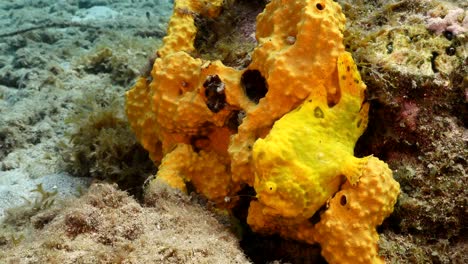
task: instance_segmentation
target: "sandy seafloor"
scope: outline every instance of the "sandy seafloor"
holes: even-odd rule
[[[57,150],[57,144],[70,140],[64,136],[71,125],[64,122],[74,108],[74,103],[78,100],[83,100],[90,92],[96,97],[114,93],[123,96],[123,92],[130,87],[132,80],[117,82],[112,74],[97,72],[89,73],[84,70],[87,56],[91,56],[106,47],[127,54],[128,68],[126,75],[136,76],[145,64],[147,59],[157,47],[165,31],[167,21],[172,11],[172,1],[127,1],[123,0],[109,1],[99,0],[81,1],[26,1],[17,0],[13,1],[0,1],[0,34],[37,27],[44,27],[20,34],[0,37],[0,218],[4,216],[4,209],[25,203],[25,199],[33,199],[37,194],[31,191],[41,182],[46,190],[58,190],[61,196],[75,195],[80,188],[90,185],[90,178],[73,177],[62,170],[59,165],[60,154]]]
[[[63,150],[70,146],[70,134],[74,133],[81,114],[111,104],[124,109],[124,92],[129,89],[161,42],[172,10],[172,1],[166,0],[0,0],[0,218],[6,217],[6,209],[32,203],[41,197],[34,191],[40,183],[47,192],[58,191],[57,200],[71,196],[73,206],[61,213],[43,230],[34,231],[39,237],[31,243],[0,256],[16,263],[75,263],[78,258],[85,263],[116,263],[128,256],[128,263],[153,263],[157,258],[163,263],[248,263],[236,240],[202,210],[176,195],[176,201],[161,204],[154,209],[143,206],[112,187],[97,185],[87,196],[77,199],[95,181],[90,177],[79,177],[64,166]],[[380,246],[393,263],[466,263],[468,254],[466,239],[467,195],[468,137],[466,107],[468,101],[467,74],[468,63],[466,35],[449,41],[440,33],[428,32],[428,9],[432,8],[435,17],[449,9],[458,10],[466,16],[468,7],[464,1],[369,1],[368,5],[381,8],[377,15],[362,1],[340,1],[352,26],[350,32],[362,31],[370,35],[366,48],[351,47],[356,60],[376,65],[367,72],[370,76],[363,76],[373,101],[370,127],[362,153],[375,155],[389,163],[402,187],[402,192],[394,214],[383,224]],[[128,234],[112,234],[108,239],[120,240],[110,246],[88,235],[71,242],[61,233],[54,237],[54,229],[75,233],[67,228],[67,221],[79,222],[75,216],[100,214],[89,208],[95,196],[120,197],[123,203],[115,208],[105,205],[107,215],[119,215],[113,226],[102,214],[94,220],[101,224],[97,234],[130,230],[136,233],[132,246],[127,245]],[[398,34],[412,34],[413,18],[425,32],[406,42],[397,38]],[[0,247],[20,239],[20,235],[10,237],[7,242],[0,236]],[[49,245],[58,255],[43,254],[43,244]],[[461,30],[468,29],[467,18],[455,25]],[[47,212],[34,218],[36,223],[48,218]],[[388,38],[388,43],[379,43],[379,37]],[[412,53],[413,58],[407,59],[399,55]],[[102,251],[114,257],[101,257]],[[20,251],[30,251],[34,258],[27,255]],[[141,248],[129,249],[140,242]],[[348,37],[352,41],[366,38],[357,36],[353,39]],[[163,191],[161,197],[173,197]],[[143,236],[161,235],[158,239]],[[147,204],[153,204],[155,198],[150,198]],[[424,47],[422,51],[415,48],[420,44]]]

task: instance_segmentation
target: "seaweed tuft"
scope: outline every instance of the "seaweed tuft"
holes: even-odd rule
[[[84,177],[92,177],[98,180],[117,183],[119,187],[141,198],[143,181],[154,172],[154,165],[150,160],[146,151],[139,145],[130,129],[126,118],[123,112],[123,102],[114,96],[100,100],[84,99],[77,103],[81,106],[65,121],[71,125],[71,131],[67,134],[68,142],[62,142],[61,150],[63,158],[62,164],[68,172],[74,175]],[[90,98],[96,98],[93,94]]]

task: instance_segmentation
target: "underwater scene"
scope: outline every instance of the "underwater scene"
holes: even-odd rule
[[[11,0],[0,0],[0,263],[253,263],[290,264],[427,263],[468,263],[468,2],[461,0],[373,0]]]

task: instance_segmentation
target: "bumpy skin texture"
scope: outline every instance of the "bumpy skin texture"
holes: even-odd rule
[[[345,20],[339,5],[332,1],[286,1],[272,0],[257,18],[256,33],[258,44],[252,54],[252,61],[246,69],[240,70],[225,66],[219,61],[207,61],[191,57],[196,30],[194,16],[215,17],[221,10],[221,1],[206,2],[182,0],[175,2],[175,8],[163,46],[158,51],[150,76],[140,78],[137,83],[127,94],[127,113],[133,130],[159,168],[154,184],[161,181],[181,190],[186,190],[185,183],[190,182],[198,191],[217,204],[229,207],[235,205],[235,194],[246,185],[253,186],[258,198],[251,202],[247,221],[254,231],[265,233],[277,233],[285,237],[321,244],[324,257],[331,263],[377,263],[382,261],[378,256],[376,228],[392,211],[400,189],[386,164],[373,157],[357,158],[353,155],[354,145],[367,126],[368,104],[364,102],[365,87],[350,54],[344,51],[342,36]],[[251,87],[268,89],[263,98],[252,98],[248,91]],[[315,214],[320,214],[320,221],[314,225],[309,219]]]
[[[343,185],[341,189],[330,201],[328,205],[328,209],[321,215],[321,220],[312,230],[315,240],[319,242],[322,248],[322,255],[331,263],[381,263],[385,262],[378,256],[378,248],[376,242],[378,239],[378,235],[374,227],[381,224],[384,219],[393,211],[393,207],[399,193],[399,185],[394,181],[391,171],[385,163],[371,156],[362,171],[363,176],[355,187],[348,182]],[[345,247],[339,243],[334,243],[334,241],[345,241]],[[308,233],[307,230],[303,230],[304,235]]]
[[[301,106],[290,112],[277,121],[265,139],[258,139],[253,146],[253,161],[256,174],[254,187],[257,192],[258,202],[266,206],[262,211],[268,215],[279,215],[284,217],[308,219],[338,190],[343,181],[342,175],[346,176],[347,180],[353,184],[358,182],[368,158],[358,159],[353,156],[354,144],[365,129],[367,121],[368,104],[362,104],[365,86],[362,82],[350,54],[343,52],[338,61],[338,73],[340,77],[340,84],[339,88],[341,95],[339,102],[331,108],[324,101],[318,100],[313,96],[309,97]]]

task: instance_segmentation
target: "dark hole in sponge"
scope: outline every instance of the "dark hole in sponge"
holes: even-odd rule
[[[198,135],[196,136],[192,136],[190,139],[190,144],[192,145],[193,149],[196,153],[199,153],[201,150],[206,148],[209,144],[209,138],[206,136],[202,136]]]
[[[242,122],[244,117],[245,117],[245,112],[241,110],[233,110],[229,115],[229,116],[226,122],[225,121],[225,126],[226,126],[231,130],[237,133],[238,132],[238,128]]]
[[[260,99],[264,97],[268,91],[267,83],[265,79],[258,70],[248,70],[243,73],[241,80],[241,84],[248,98],[254,102],[258,103]]]
[[[216,113],[223,109],[226,103],[226,98],[224,89],[225,87],[224,83],[221,80],[217,74],[208,76],[203,85],[205,89],[205,95],[207,99],[206,104],[209,109],[213,112]]]
[[[345,195],[342,195],[340,199],[340,203],[343,207],[344,206],[347,204],[347,199]]]

